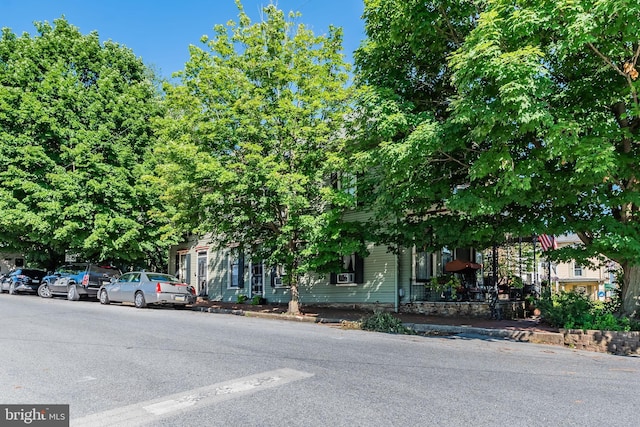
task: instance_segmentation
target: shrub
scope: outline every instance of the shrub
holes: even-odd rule
[[[259,295],[254,295],[251,300],[250,304],[253,305],[261,305],[265,303],[265,299]]]
[[[623,317],[616,316],[616,308],[620,306],[616,301],[610,302],[592,301],[584,294],[573,292],[562,292],[558,294],[552,294],[547,291],[536,304],[541,311],[542,316],[546,322],[555,327],[570,329],[585,329],[620,331],[640,330],[640,323]]]
[[[362,319],[359,327],[364,330],[398,334],[414,334],[414,331],[404,326],[400,319],[387,312],[379,312]]]

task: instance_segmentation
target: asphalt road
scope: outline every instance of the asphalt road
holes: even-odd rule
[[[560,347],[511,342],[479,336],[449,337],[402,336],[341,329],[334,326],[166,309],[140,309],[118,305],[102,306],[98,303],[1,294],[0,301],[0,404],[70,404],[71,426],[123,425],[180,426],[503,426],[637,426],[640,387],[640,358],[576,351]]]

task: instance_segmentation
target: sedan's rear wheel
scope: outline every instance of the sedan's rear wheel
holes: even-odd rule
[[[107,291],[103,289],[100,293],[99,298],[101,304],[110,304],[110,300],[108,296]]]
[[[80,296],[77,290],[76,285],[70,285],[68,289],[67,298],[68,300],[73,301],[78,301],[80,298]]]
[[[144,295],[142,292],[137,292],[135,295],[134,299],[134,303],[136,308],[142,308],[146,307],[146,303]]]
[[[51,298],[52,294],[50,289],[48,285],[48,283],[42,283],[38,288],[37,292],[40,297],[45,298]]]

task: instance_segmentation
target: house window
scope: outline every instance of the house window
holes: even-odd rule
[[[251,269],[251,285],[252,283],[251,294],[254,295],[263,295],[263,279],[264,281],[263,274],[263,263],[255,263],[257,264],[252,264]]]
[[[183,253],[179,255],[178,265],[176,268],[177,275],[184,283],[191,284],[190,269],[190,253]]]
[[[415,256],[415,273],[416,281],[421,282],[426,282],[430,280],[432,273],[432,257],[431,253],[425,252],[417,252]]]
[[[355,202],[357,195],[357,175],[345,172],[339,173],[333,173],[331,176],[331,180],[333,188],[339,191],[352,197]]]
[[[577,264],[574,264],[574,276],[578,277],[583,276],[583,267],[579,264],[575,263]]]
[[[353,254],[344,255],[341,260],[342,267],[340,271],[335,273],[331,273],[330,278],[330,283],[339,286],[355,286],[364,282],[364,261],[357,253],[351,253]]]
[[[441,263],[439,271],[440,269],[440,274],[445,274],[446,272],[445,268],[446,264],[453,260],[453,256],[452,251],[445,247],[445,248],[442,249],[441,256]]]
[[[286,283],[284,266],[278,265],[279,266],[272,267],[270,271],[270,285],[274,288],[289,287],[290,285]]]
[[[228,288],[244,288],[244,256],[241,254],[232,254],[229,258],[229,275]]]
[[[461,260],[466,262],[473,261],[472,252],[473,251],[469,248],[456,248],[455,251],[455,259]]]

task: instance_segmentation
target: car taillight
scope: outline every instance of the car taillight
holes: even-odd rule
[[[161,291],[161,284],[159,283],[157,283],[156,288],[156,292],[160,293]]]
[[[89,281],[89,275],[87,274],[86,273],[83,277],[82,281],[82,285],[84,286],[88,285]]]
[[[188,286],[188,289],[191,294],[195,296],[196,294],[195,288],[192,286]]]

